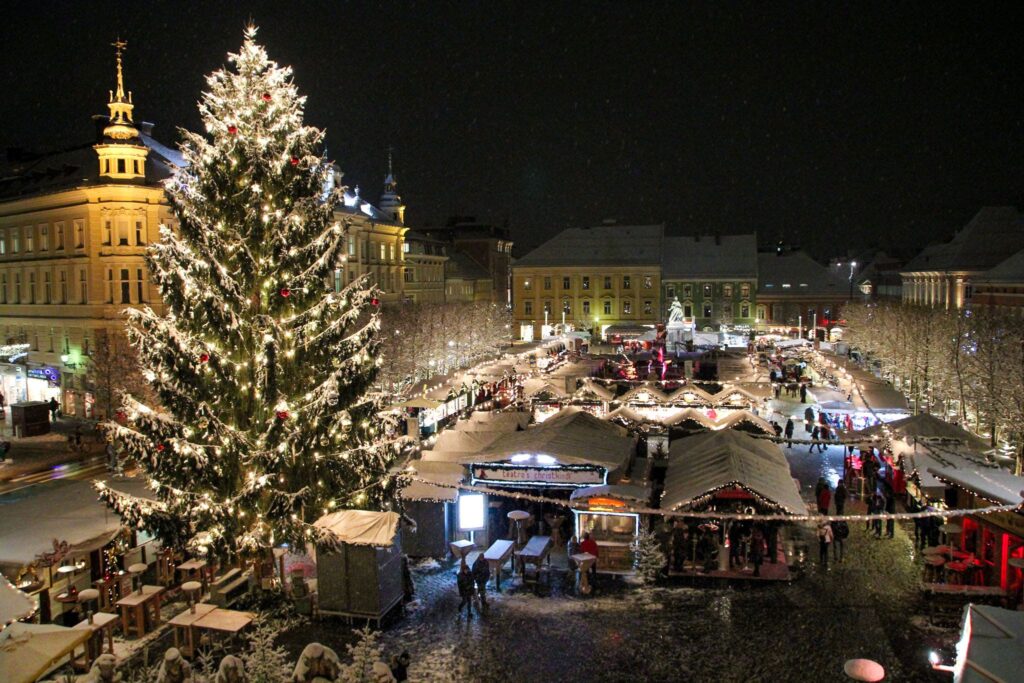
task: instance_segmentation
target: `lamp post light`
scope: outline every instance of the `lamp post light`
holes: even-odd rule
[[[850,266],[849,279],[849,299],[852,300],[853,298],[853,282],[854,272],[857,265],[857,261],[851,261],[849,265]]]

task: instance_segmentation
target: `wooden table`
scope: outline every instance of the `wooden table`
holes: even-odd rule
[[[251,623],[256,616],[252,613],[218,608],[207,613],[193,623],[192,627],[198,630],[205,630],[224,633],[232,637]]]
[[[92,624],[87,618],[72,627],[77,630],[90,630],[92,635],[87,643],[86,652],[86,669],[103,651],[104,632],[105,631],[109,654],[114,654],[113,633],[114,629],[121,620],[116,614],[100,612],[94,614]]]
[[[129,577],[125,573],[111,575],[109,579],[99,579],[93,582],[93,586],[100,591],[98,610],[103,611],[112,610],[117,599],[126,594],[125,587],[125,583],[129,581]]]
[[[495,588],[500,593],[501,570],[504,565],[509,559],[514,551],[514,543],[512,540],[498,539],[485,551],[484,556],[495,576]]]
[[[199,572],[199,580],[202,585],[203,593],[207,588],[207,577],[205,569],[208,561],[199,559],[192,559],[177,565],[177,571],[186,572],[186,580],[191,580],[194,572]]]
[[[174,629],[175,647],[179,649],[189,657],[193,656],[195,649],[195,641],[192,628],[198,620],[217,609],[216,605],[205,603],[199,603],[194,606],[195,610],[187,609],[173,618],[168,622]]]
[[[519,560],[520,570],[524,583],[531,582],[527,579],[526,572],[526,565],[531,564],[535,566],[537,576],[533,579],[533,583],[539,580],[540,573],[544,560],[547,559],[550,565],[550,551],[553,544],[550,536],[544,536],[538,535],[531,538],[523,549],[515,553]]]
[[[457,540],[449,543],[449,547],[453,556],[461,562],[463,562],[468,554],[475,546],[471,541],[465,540]]]
[[[165,590],[162,586],[144,585],[140,591],[134,591],[114,604],[121,608],[122,628],[127,637],[134,631],[137,636],[142,637],[146,632],[146,615],[152,605],[153,609],[153,624],[154,628],[159,625],[162,594]]]
[[[571,559],[578,565],[580,590],[581,594],[588,595],[592,589],[589,582],[589,571],[598,558],[590,553],[582,552],[571,556]]]

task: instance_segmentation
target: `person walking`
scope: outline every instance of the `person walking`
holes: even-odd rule
[[[885,510],[886,503],[884,498],[877,490],[873,495],[873,501],[872,506],[876,514],[881,513]],[[879,518],[875,518],[872,522],[872,527],[874,532],[875,538],[881,538],[882,528],[882,520]]]
[[[834,537],[830,523],[826,521],[819,524],[817,532],[819,541],[819,560],[823,569],[828,569],[829,547],[832,542]]]
[[[794,424],[792,418],[788,418],[784,429],[784,433],[787,440],[787,448],[792,448],[792,439],[794,431]]]
[[[807,388],[805,384],[801,383],[800,386],[800,399],[801,403],[806,403],[807,393]]]
[[[817,504],[819,513],[824,514],[828,514],[831,498],[831,490],[828,484],[823,480],[819,480],[825,485],[823,486],[819,485],[817,495]]]
[[[461,618],[462,606],[466,607],[467,618],[472,618],[472,600],[474,593],[474,581],[468,565],[463,561],[457,576],[457,585],[459,594],[461,601],[458,610],[458,614]]]
[[[47,405],[50,413],[52,422],[56,422],[59,408],[59,404],[54,397],[51,397]]]
[[[392,675],[396,683],[402,683],[408,680],[408,668],[411,662],[411,658],[408,651],[403,651],[400,655],[392,656],[389,666]]]
[[[805,431],[810,433],[813,425],[815,421],[813,408],[809,406],[805,409],[804,413]]]
[[[477,557],[472,566],[472,573],[479,597],[482,609],[487,607],[486,590],[486,586],[490,576],[490,567],[482,552],[480,552]]]
[[[814,425],[813,429],[812,427],[810,438],[812,443],[809,448],[809,453],[813,453],[816,447],[819,443],[819,429],[817,425]]]
[[[837,483],[833,496],[836,513],[838,515],[844,515],[845,503],[848,496],[848,492],[844,481],[841,478]]]
[[[846,522],[840,520],[831,522],[833,538],[833,559],[838,562],[843,561],[844,549],[844,543],[845,539],[849,534],[849,528]]]
[[[886,493],[884,506],[885,506],[885,513],[894,514],[896,511],[896,503],[895,496],[890,489]],[[894,538],[894,534],[895,518],[888,518],[886,521],[886,537],[890,539]]]
[[[754,567],[753,576],[760,577],[760,568],[763,562],[765,551],[765,540],[763,531],[760,524],[756,524],[753,529],[750,541],[750,554]]]

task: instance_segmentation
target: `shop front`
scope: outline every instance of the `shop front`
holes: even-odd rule
[[[639,532],[641,522],[640,514],[630,510],[635,507],[643,507],[648,504],[651,494],[650,488],[630,485],[606,485],[576,489],[569,498],[578,505],[573,509],[575,520],[574,527],[576,538],[581,540],[587,532],[599,547],[598,571],[610,573],[631,573],[633,569],[633,557],[632,546]]]

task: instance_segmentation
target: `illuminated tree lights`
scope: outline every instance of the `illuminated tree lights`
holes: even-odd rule
[[[249,28],[240,52],[229,56],[230,66],[210,75],[199,108],[208,135],[185,132],[182,151],[187,162],[166,186],[180,229],[161,228],[161,240],[148,251],[149,266],[167,309],[161,316],[148,308],[129,311],[128,336],[138,352],[144,376],[159,398],[159,410],[131,396],[124,397],[121,422],[106,422],[105,432],[133,457],[149,480],[156,500],[137,499],[100,485],[101,496],[132,526],[153,529],[166,544],[179,547],[191,542],[217,552],[254,553],[280,543],[300,544],[320,537],[311,522],[328,510],[341,507],[388,508],[394,498],[395,482],[387,474],[401,445],[390,419],[379,414],[382,396],[374,391],[379,340],[379,293],[362,277],[335,293],[325,284],[342,256],[349,225],[334,215],[344,188],[328,189],[332,168],[321,154],[324,132],[303,124],[304,97],[298,95],[290,69],[271,62]]]

